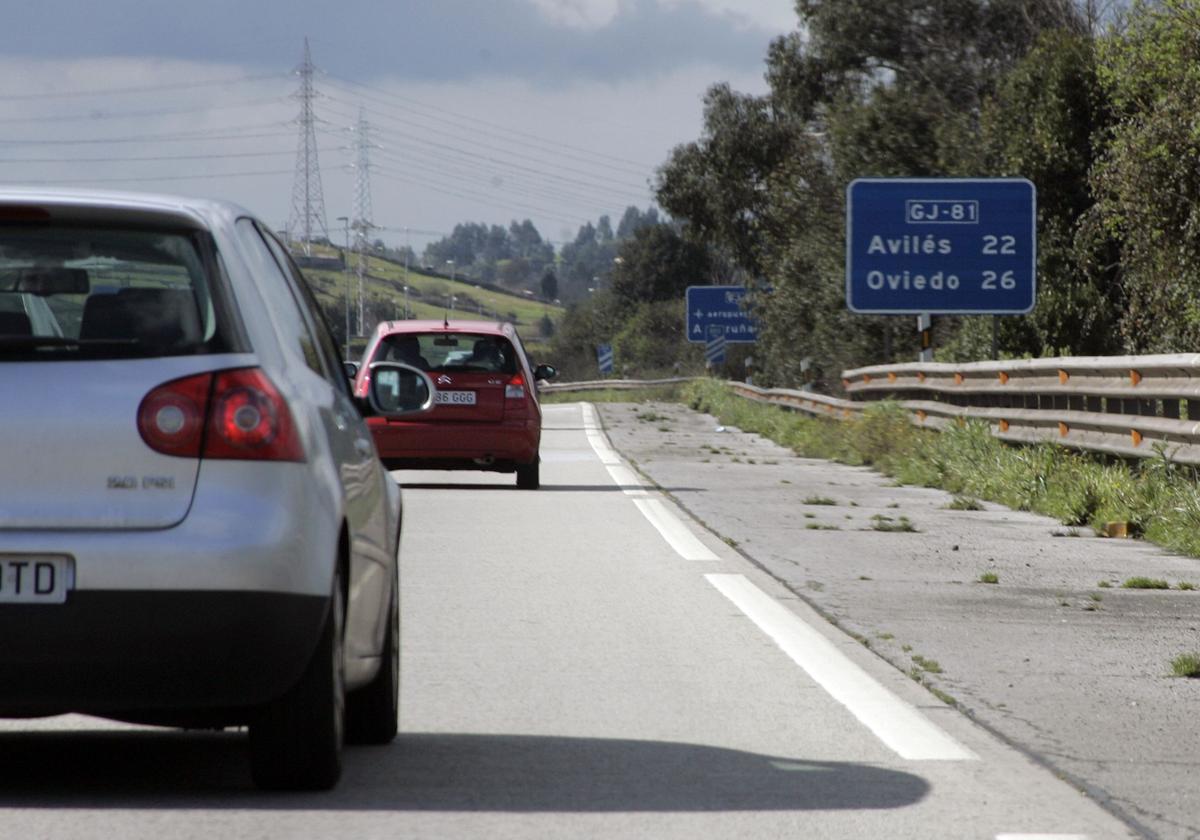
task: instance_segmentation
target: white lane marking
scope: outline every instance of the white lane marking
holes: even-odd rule
[[[632,496],[645,497],[649,495],[648,487],[642,481],[639,475],[627,466],[619,465],[610,465],[606,467],[609,474],[615,484],[623,489],[624,494]]]
[[[705,578],[731,601],[813,679],[901,758],[916,761],[930,760],[949,761],[979,760],[977,755],[927,719],[923,714],[876,681],[819,632],[740,574],[706,574]]]
[[[582,406],[584,428],[588,441],[604,465],[620,465],[621,461],[619,456],[612,450],[600,429],[597,412],[594,405],[585,402]]]
[[[634,503],[651,524],[655,527],[667,542],[683,559],[691,561],[717,561],[721,559],[710,550],[658,499],[649,498],[645,499],[634,499]]]
[[[608,443],[599,427],[598,415],[594,405],[585,402],[582,406],[583,414],[583,425],[589,441],[617,486],[621,487],[626,495],[633,497],[637,508],[677,554],[685,560],[696,561],[719,561],[719,557],[704,545],[668,507],[652,496],[651,490],[636,472],[624,464]]]

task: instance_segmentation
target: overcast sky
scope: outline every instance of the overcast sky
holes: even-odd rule
[[[372,217],[385,241],[417,247],[465,220],[499,225],[530,217],[549,240],[570,240],[581,223],[652,203],[648,182],[673,146],[699,136],[703,91],[724,80],[741,90],[760,93],[766,46],[797,23],[792,0],[429,0],[425,2],[210,0],[200,4],[164,4],[157,0],[48,0],[10,4],[0,34],[0,182],[66,183],[222,197],[240,202],[280,228],[291,213],[298,132],[295,70],[308,37],[317,74],[318,149],[327,220],[332,238],[342,240],[340,216],[354,215],[353,126],[361,110],[370,130]]]

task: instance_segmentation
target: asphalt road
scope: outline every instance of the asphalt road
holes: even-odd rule
[[[1170,662],[1177,654],[1200,651],[1200,591],[1179,591],[1178,583],[1200,584],[1200,561],[1169,554],[1143,542],[1097,538],[1086,529],[1068,529],[1047,518],[986,503],[982,511],[947,510],[951,496],[938,490],[899,486],[869,470],[800,458],[762,438],[732,429],[718,431],[717,420],[676,405],[607,405],[600,408],[612,442],[694,516],[884,659],[953,699],[964,713],[1039,759],[1151,838],[1200,837],[1200,681],[1173,677]],[[1121,582],[1136,575],[1167,580],[1175,588],[1167,592],[1122,589]],[[910,520],[916,532],[874,531],[876,516]],[[979,582],[985,572],[997,576],[995,585]]]
[[[3,723],[0,736],[0,837],[451,838],[609,837],[618,838],[1110,838],[1131,836],[1128,827],[1079,791],[940,700],[836,627],[771,575],[677,510],[610,449],[591,409],[568,405],[547,407],[540,492],[516,491],[512,477],[479,473],[404,473],[406,513],[402,558],[402,736],[390,747],[351,749],[340,789],[323,795],[263,795],[249,787],[242,733],[176,733],[113,725],[81,717]],[[717,471],[697,464],[696,479],[671,491],[704,493]]]

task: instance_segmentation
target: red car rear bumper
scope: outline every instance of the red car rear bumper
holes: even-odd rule
[[[525,420],[490,423],[431,423],[416,421],[388,421],[378,418],[369,418],[368,423],[381,459],[390,469],[411,465],[453,468],[471,468],[484,469],[491,465],[501,468],[531,463],[537,459],[540,440],[540,423]]]

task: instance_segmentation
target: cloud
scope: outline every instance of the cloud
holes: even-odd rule
[[[741,71],[760,67],[768,42],[778,31],[760,26],[731,0],[449,0],[379,4],[376,0],[344,0],[336,5],[323,0],[208,0],[204,3],[163,4],[158,0],[73,0],[69,3],[21,3],[8,10],[0,39],[0,56],[72,59],[117,56],[214,62],[268,69],[291,69],[298,61],[303,38],[310,35],[315,63],[332,71],[358,78],[392,77],[416,81],[454,82],[475,79],[515,79],[549,87],[581,81],[620,82],[669,74],[683,67],[706,65]],[[766,0],[755,0],[747,9],[758,9]]]

